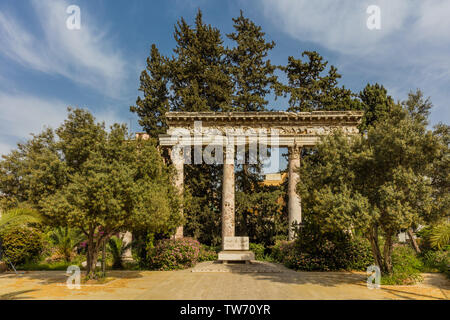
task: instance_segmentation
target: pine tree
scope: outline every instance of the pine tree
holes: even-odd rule
[[[224,54],[225,50],[220,32],[217,28],[204,24],[201,11],[199,9],[195,21],[195,28],[191,28],[183,18],[176,24],[174,35],[177,45],[174,50],[175,56],[170,62],[171,78],[171,89],[174,93],[172,101],[174,111],[231,111],[231,104],[232,84]]]
[[[378,121],[383,119],[390,114],[394,107],[394,102],[391,96],[387,95],[387,90],[383,86],[376,83],[375,85],[367,84],[365,88],[358,94],[362,102],[364,110],[364,115],[360,127],[360,132],[366,132],[369,127],[374,125]]]
[[[139,89],[143,94],[143,99],[137,97],[136,106],[131,106],[130,111],[135,112],[139,117],[139,123],[148,134],[154,138],[158,138],[159,134],[165,133],[167,127],[164,114],[170,110],[168,86],[169,78],[168,59],[161,55],[155,44],[152,43],[150,55],[147,59],[147,65],[146,70],[143,70],[140,77],[140,85]]]
[[[269,51],[275,47],[275,41],[268,42],[264,39],[265,34],[260,26],[255,25],[253,21],[244,17],[241,9],[239,17],[233,19],[235,32],[227,35],[228,38],[236,42],[236,46],[226,52],[231,65],[231,72],[235,89],[235,93],[233,99],[233,106],[235,111],[264,111],[268,102],[265,97],[270,91],[271,87],[277,82],[277,77],[273,74],[276,68],[267,57]]]
[[[198,10],[193,27],[189,25],[183,17],[175,25],[174,36],[176,45],[173,51],[174,55],[169,59],[160,55],[156,48],[152,46],[151,55],[147,62],[147,70],[142,72],[140,89],[144,94],[144,98],[138,98],[135,107],[131,107],[131,111],[136,112],[140,118],[140,123],[148,133],[155,137],[167,127],[163,112],[174,111],[197,112],[202,111],[232,111],[232,99],[233,85],[220,31],[216,28],[203,22],[202,12]],[[214,243],[220,233],[221,165],[185,165],[185,203],[184,210],[186,222],[185,231],[188,235],[203,235],[202,241],[209,244]]]
[[[300,59],[296,59],[292,56],[288,57],[288,64],[284,67],[279,68],[286,73],[288,80],[288,84],[280,84],[276,85],[276,92],[278,96],[289,96],[289,106],[288,111],[301,112],[319,110],[360,110],[362,107],[360,102],[352,92],[344,87],[337,87],[338,81],[341,76],[335,67],[331,66],[328,73],[324,74],[328,63],[316,51],[303,51],[302,57],[307,56],[308,60],[304,62]]]

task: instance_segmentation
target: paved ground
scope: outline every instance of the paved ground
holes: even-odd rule
[[[271,299],[450,299],[450,281],[440,274],[424,274],[424,282],[414,286],[383,286],[380,290],[366,288],[364,273],[337,272],[296,272],[275,264],[261,263],[250,268],[246,266],[224,266],[206,262],[198,265],[191,270],[160,272],[142,271],[117,271],[107,273],[116,280],[100,285],[84,285],[79,290],[67,288],[65,284],[67,277],[63,271],[35,271],[17,275],[10,273],[0,274],[0,299],[195,299],[254,299],[258,300]]]

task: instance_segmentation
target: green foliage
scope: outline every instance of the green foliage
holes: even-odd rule
[[[373,260],[371,252],[370,245],[366,239],[357,237],[353,238],[349,235],[343,232],[331,232],[321,233],[317,227],[306,225],[299,233],[297,240],[292,242],[280,241],[272,249],[271,257],[276,261],[283,263],[288,267],[298,270],[311,271],[355,270],[366,270],[367,266],[373,264]]]
[[[216,261],[218,257],[217,250],[216,252],[215,247],[210,247],[205,245],[201,245],[200,251],[199,254],[198,262],[209,261]]]
[[[13,264],[17,265],[37,260],[43,249],[43,234],[38,229],[22,226],[16,226],[9,228],[3,229],[0,234],[2,254],[2,258],[5,262],[7,257]]]
[[[159,241],[152,250],[151,248],[148,257],[149,255],[149,267],[154,270],[171,270],[184,269],[192,267],[198,262],[201,246],[199,242],[190,238],[184,238],[182,239],[168,239]]]
[[[47,237],[48,237],[53,248],[57,256],[61,257],[65,262],[70,262],[74,254],[74,249],[79,243],[85,239],[85,236],[78,230],[66,227],[56,227],[48,233]]]
[[[34,224],[43,222],[43,218],[41,214],[37,211],[31,208],[25,207],[23,208],[16,208],[10,209],[2,213],[0,217],[0,230],[11,227],[25,225],[30,224]]]
[[[267,58],[268,52],[276,46],[274,42],[266,42],[262,28],[249,19],[244,17],[242,10],[239,17],[233,19],[235,32],[227,35],[227,37],[235,42],[236,46],[227,50],[227,59],[230,63],[230,69],[234,86],[233,107],[235,111],[263,111],[268,102],[264,97],[270,93],[270,87],[277,83],[277,77],[273,74],[276,68]]]
[[[237,234],[241,234],[249,236],[250,241],[256,243],[260,243],[266,246],[273,245],[275,238],[287,237],[287,214],[283,200],[285,193],[281,190],[264,190],[257,192],[236,192],[236,230]]]
[[[256,261],[257,260],[264,260],[265,254],[265,249],[264,245],[257,243],[250,243],[249,246],[249,250],[254,252]]]
[[[129,111],[136,113],[139,117],[139,123],[144,129],[148,133],[154,138],[158,138],[159,134],[165,133],[167,126],[165,119],[165,112],[169,111],[169,103],[168,80],[169,74],[167,64],[168,60],[160,54],[155,44],[152,43],[150,55],[147,59],[147,69],[141,72],[139,89],[143,94],[143,98],[137,97],[136,106],[131,106]]]
[[[427,272],[433,272],[437,271],[445,273],[448,272],[450,261],[450,248],[440,250],[430,250],[426,251],[420,255],[420,257],[423,263],[423,267],[424,267],[422,271]]]
[[[324,75],[328,62],[323,60],[323,57],[314,51],[303,51],[302,57],[307,56],[308,61],[303,62],[301,59],[296,59],[292,56],[288,57],[288,64],[284,67],[280,67],[287,75],[288,81],[287,85],[279,83],[275,85],[277,95],[289,96],[289,106],[288,111],[302,112],[318,110],[358,110],[362,109],[361,103],[352,92],[344,87],[337,87],[337,81],[341,76],[333,65]]]
[[[429,124],[428,123],[428,118],[430,114],[430,110],[433,106],[429,98],[424,98],[422,91],[419,89],[417,89],[416,92],[410,91],[408,95],[408,99],[402,103],[405,110],[407,110],[411,117],[416,121],[425,125]]]
[[[395,246],[393,252],[392,256],[393,268],[393,272],[388,275],[382,276],[381,280],[381,284],[388,285],[402,285],[413,284],[422,280],[420,273],[423,268],[423,265],[421,261],[417,256],[413,249],[408,246]]]
[[[112,268],[115,269],[123,269],[123,258],[122,258],[126,250],[130,249],[132,245],[132,243],[130,243],[124,244],[123,239],[119,237],[115,236],[113,236],[109,239],[107,247],[107,252],[111,254],[113,261]]]
[[[220,174],[220,170],[216,170],[212,168],[206,171],[202,171],[197,168],[189,168],[189,166],[185,166],[186,171],[188,171],[186,175],[191,179],[192,185],[186,185],[184,197],[184,216],[185,220],[184,231],[185,235],[191,236],[204,244],[215,246],[221,243],[221,207],[220,198],[216,195],[221,193],[218,185],[210,186],[214,180],[209,180],[208,175],[213,179],[217,179],[221,181],[220,177],[215,174]]]
[[[270,256],[274,261],[282,263],[285,263],[285,257],[286,257],[294,252],[293,251],[295,248],[295,242],[293,241],[281,240],[277,240],[274,245],[270,247]]]
[[[54,262],[48,263],[39,262],[28,262],[21,265],[20,266],[20,270],[31,271],[66,271],[69,266],[75,264],[71,261],[67,262],[68,261],[58,261]]]
[[[430,233],[430,237],[429,237],[432,248],[437,248],[438,250],[450,245],[450,223],[446,222],[448,223],[442,223],[437,225],[433,227]]]
[[[364,112],[363,119],[360,126],[360,130],[365,133],[369,127],[372,126],[379,120],[381,121],[387,117],[394,107],[394,102],[391,96],[387,96],[387,90],[383,86],[376,83],[375,85],[367,84],[365,88],[360,92],[359,96],[363,104]]]
[[[99,250],[103,240],[120,231],[144,228],[154,232],[172,233],[181,220],[178,209],[179,201],[171,181],[172,169],[165,164],[153,140],[132,140],[125,125],[114,124],[108,132],[103,123],[96,123],[94,117],[87,110],[69,109],[68,119],[54,131],[49,129],[32,139],[4,158],[0,165],[3,169],[0,173],[0,190],[4,196],[30,203],[41,212],[51,225],[80,229],[87,238],[87,248],[88,274],[93,271]],[[18,188],[12,189],[5,185],[9,180]]]
[[[0,198],[3,209],[8,209],[12,207],[17,207],[19,204],[26,203],[35,207],[40,200],[52,194],[63,185],[67,182],[66,168],[60,160],[59,154],[56,152],[55,135],[52,129],[46,129],[42,133],[35,135],[25,143],[19,143],[16,150],[12,150],[10,154],[2,156],[3,160],[0,163]]]
[[[358,229],[372,242],[374,250],[374,259],[384,273],[392,273],[391,256],[394,236],[401,230],[435,218],[436,213],[444,213],[440,194],[435,192],[433,164],[448,153],[448,147],[422,123],[411,116],[411,111],[396,105],[389,116],[377,121],[375,125],[370,127],[366,135],[348,138],[339,132],[325,138],[321,144],[303,160],[300,174],[302,178],[299,185],[305,215],[317,225],[322,225],[326,230]],[[382,255],[378,241],[380,232],[386,240]]]

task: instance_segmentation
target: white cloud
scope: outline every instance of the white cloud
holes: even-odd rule
[[[40,133],[45,126],[56,127],[63,121],[66,116],[66,109],[67,105],[63,102],[58,100],[47,100],[30,96],[14,95],[10,95],[0,92],[0,122],[3,124],[0,128],[0,153],[4,153],[8,152],[15,147],[17,142],[23,141],[30,137],[30,133]]]
[[[0,128],[0,154],[5,154],[15,148],[17,143],[26,141],[32,133],[39,133],[46,127],[56,128],[67,118],[67,109],[68,103],[57,99],[48,99],[22,94],[11,94],[0,92]],[[99,123],[104,121],[107,127],[116,122],[123,123],[127,121],[123,119],[112,109],[99,111],[93,113]]]
[[[299,40],[317,42],[326,47],[343,53],[360,55],[369,54],[374,51],[379,52],[393,47],[400,48],[404,45],[418,45],[425,40],[435,45],[442,45],[450,43],[448,32],[450,25],[448,17],[450,13],[450,2],[441,0],[372,0],[356,1],[344,0],[340,1],[326,0],[317,1],[299,0],[262,0],[262,6],[266,17],[284,31]],[[376,5],[380,7],[381,13],[381,30],[369,30],[365,24],[369,16],[366,11],[369,5]]]
[[[66,9],[69,3],[65,1],[49,0],[36,0],[31,3],[39,23],[38,28],[30,23],[19,23],[17,18],[13,15],[0,12],[0,42],[1,52],[8,57],[25,66],[45,73],[61,75],[75,82],[90,86],[108,95],[115,97],[120,96],[120,90],[126,77],[126,64],[120,52],[108,40],[105,33],[86,12],[81,9],[81,30],[70,30],[66,28],[66,20],[68,16]]]
[[[436,107],[431,117],[436,120],[449,121],[450,113],[448,106],[450,81],[450,2],[443,0],[371,0],[357,1],[343,0],[339,1],[329,0],[314,1],[302,0],[262,0],[261,5],[265,16],[281,30],[297,40],[315,43],[337,53],[338,68],[344,75],[351,73],[355,76],[359,73],[377,80],[393,91],[398,92],[403,99],[410,89],[422,88],[426,95],[430,95]],[[369,15],[365,11],[369,5],[379,5],[381,12],[381,30],[369,30],[365,24]]]

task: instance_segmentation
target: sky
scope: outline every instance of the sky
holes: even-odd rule
[[[316,50],[343,75],[339,83],[358,93],[368,83],[381,83],[395,100],[404,100],[410,90],[420,89],[432,100],[431,125],[441,122],[450,123],[450,1],[436,0],[353,0],[316,0],[221,0],[112,1],[102,0],[1,0],[0,8],[0,154],[8,153],[17,143],[26,141],[32,133],[39,133],[46,125],[55,128],[66,118],[68,106],[87,108],[100,120],[109,125],[115,122],[127,123],[132,132],[140,131],[136,116],[129,111],[129,106],[134,104],[139,93],[139,76],[145,66],[151,44],[155,43],[164,55],[170,56],[174,47],[173,30],[178,19],[183,16],[191,25],[199,7],[203,12],[204,21],[220,29],[223,35],[233,31],[232,18],[238,16],[241,8],[245,15],[262,27],[267,39],[275,41],[276,45],[269,57],[274,64],[285,65],[289,56],[299,57],[304,50]],[[71,4],[80,7],[80,29],[69,30],[66,23],[72,12],[65,12]],[[366,10],[372,4],[380,9],[380,29],[369,29],[366,24],[372,13]],[[287,100],[270,98],[269,108],[284,111],[287,107]],[[231,44],[224,35],[224,45]]]

